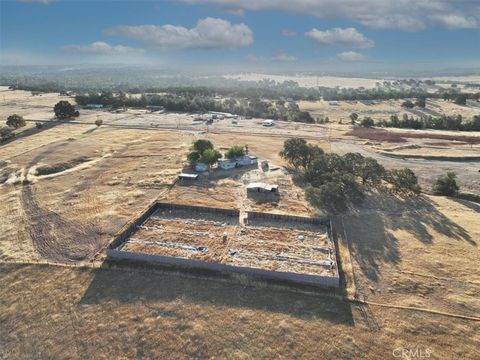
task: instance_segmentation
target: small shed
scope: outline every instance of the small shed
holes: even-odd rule
[[[197,174],[193,174],[183,173],[183,172],[179,175],[179,179],[182,180],[197,180],[199,175]]]
[[[252,165],[257,164],[258,160],[256,156],[244,156],[235,159],[238,165],[244,166],[248,165]]]
[[[204,163],[200,162],[197,162],[195,166],[195,170],[199,172],[203,172],[208,170],[208,165]]]
[[[274,184],[273,185],[262,183],[251,183],[247,185],[247,192],[252,193],[256,193],[254,192],[261,193],[278,193],[278,185]]]

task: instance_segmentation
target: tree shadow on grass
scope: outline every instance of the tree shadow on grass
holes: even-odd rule
[[[295,288],[290,289],[285,286],[277,286],[268,282],[259,282],[243,276],[210,276],[192,271],[180,273],[176,270],[160,269],[154,272],[141,271],[130,264],[121,265],[126,267],[122,270],[100,269],[94,270],[95,276],[78,305],[89,304],[100,304],[106,301],[117,301],[121,303],[153,303],[157,304],[170,302],[178,300],[211,306],[225,306],[239,308],[253,309],[275,313],[282,313],[304,319],[323,319],[333,322],[353,326],[352,312],[350,303],[333,296],[329,296],[321,291],[298,292]]]
[[[476,202],[461,199],[457,198],[449,198],[452,200],[464,206],[469,208],[478,213],[480,213],[480,204],[474,203]]]
[[[476,247],[477,243],[464,228],[450,219],[438,210],[435,203],[429,198],[422,196],[406,199],[399,198],[383,193],[369,195],[362,206],[352,210],[351,215],[344,215],[344,225],[354,257],[366,277],[372,281],[378,281],[380,276],[380,264],[384,263],[397,264],[401,262],[398,240],[394,235],[393,231],[405,231],[424,244],[428,245],[434,243],[434,238],[429,229],[455,240],[464,241],[471,245]]]

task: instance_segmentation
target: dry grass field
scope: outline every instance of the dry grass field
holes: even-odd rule
[[[353,151],[374,157],[387,167],[412,167],[423,186],[428,187],[437,176],[451,170],[456,171],[461,188],[479,193],[479,163],[387,157],[383,152],[417,153],[424,149],[441,152],[450,149],[461,156],[478,150],[453,139],[406,137],[404,144],[347,135],[350,126],[334,124],[328,126],[279,123],[272,129],[262,128],[258,119],[241,120],[238,126],[222,120],[206,132],[206,126],[192,125],[192,114],[112,114],[101,111],[82,112],[78,123],[57,123],[0,145],[0,299],[0,359],[49,358],[55,359],[106,358],[201,358],[256,359],[286,358],[327,359],[347,358],[394,359],[394,349],[428,349],[433,359],[478,359],[480,355],[480,278],[478,272],[480,236],[479,206],[472,202],[423,195],[416,199],[400,199],[382,194],[370,194],[362,207],[334,219],[348,292],[340,295],[314,289],[267,283],[241,276],[215,277],[164,269],[149,270],[105,263],[105,247],[119,229],[155,199],[180,203],[308,216],[316,213],[305,201],[301,181],[288,171],[278,154],[285,139],[301,135],[328,151],[343,153]],[[251,153],[270,163],[270,171],[252,168],[237,169],[227,174],[217,171],[204,175],[193,185],[175,183],[176,176],[185,166],[185,156],[193,140],[208,137],[221,150],[233,144],[248,144]],[[38,110],[47,121],[58,95],[35,97],[27,94],[0,106],[0,115],[14,113],[21,99],[23,115],[31,119]],[[247,198],[245,184],[253,181],[274,182],[280,185],[279,199]],[[105,124],[98,128],[92,122],[102,117]],[[29,107],[29,101],[43,108]]]
[[[180,274],[169,271],[143,272],[136,269],[85,269],[35,265],[4,265],[0,279],[2,304],[0,335],[2,342],[1,353],[4,358],[48,358],[96,359],[111,358],[166,358],[175,359],[198,358],[259,359],[283,358],[328,359],[349,358],[394,359],[393,350],[400,348],[414,349],[418,347],[432,351],[431,359],[477,359],[479,354],[478,345],[480,329],[480,322],[460,319],[418,311],[352,303],[316,292],[310,293],[247,280],[243,278],[223,280]]]
[[[401,118],[404,113],[414,117],[427,116],[440,116],[444,115],[451,116],[461,115],[465,119],[469,121],[480,112],[480,104],[474,101],[470,102],[465,106],[458,105],[453,102],[436,99],[428,99],[426,103],[426,107],[423,109],[416,107],[412,109],[406,109],[401,106],[404,100],[390,100],[376,101],[372,104],[365,104],[359,101],[340,101],[334,105],[327,101],[299,101],[298,104],[303,111],[309,111],[314,118],[327,116],[331,122],[338,123],[349,124],[350,120],[349,115],[356,112],[361,120],[364,117],[372,117],[375,121],[388,120],[392,115],[396,115]]]

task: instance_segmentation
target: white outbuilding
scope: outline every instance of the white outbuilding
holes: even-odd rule
[[[256,193],[254,192],[261,193],[278,193],[278,185],[274,184],[269,184],[263,183],[257,182],[259,183],[249,183],[247,186],[247,192],[252,193]]]

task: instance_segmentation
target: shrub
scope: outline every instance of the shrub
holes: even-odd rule
[[[370,117],[365,117],[361,122],[361,126],[366,127],[373,127],[374,125],[374,120]]]
[[[2,142],[6,141],[11,138],[15,136],[15,135],[12,130],[8,127],[0,127],[0,142]]]
[[[456,182],[456,173],[452,172],[448,172],[447,174],[442,176],[438,177],[433,186],[433,190],[435,194],[439,195],[450,196],[454,196],[458,193],[459,187]]]
[[[16,129],[22,127],[26,125],[26,123],[23,117],[19,115],[15,114],[8,116],[6,123],[7,126],[12,127]]]

